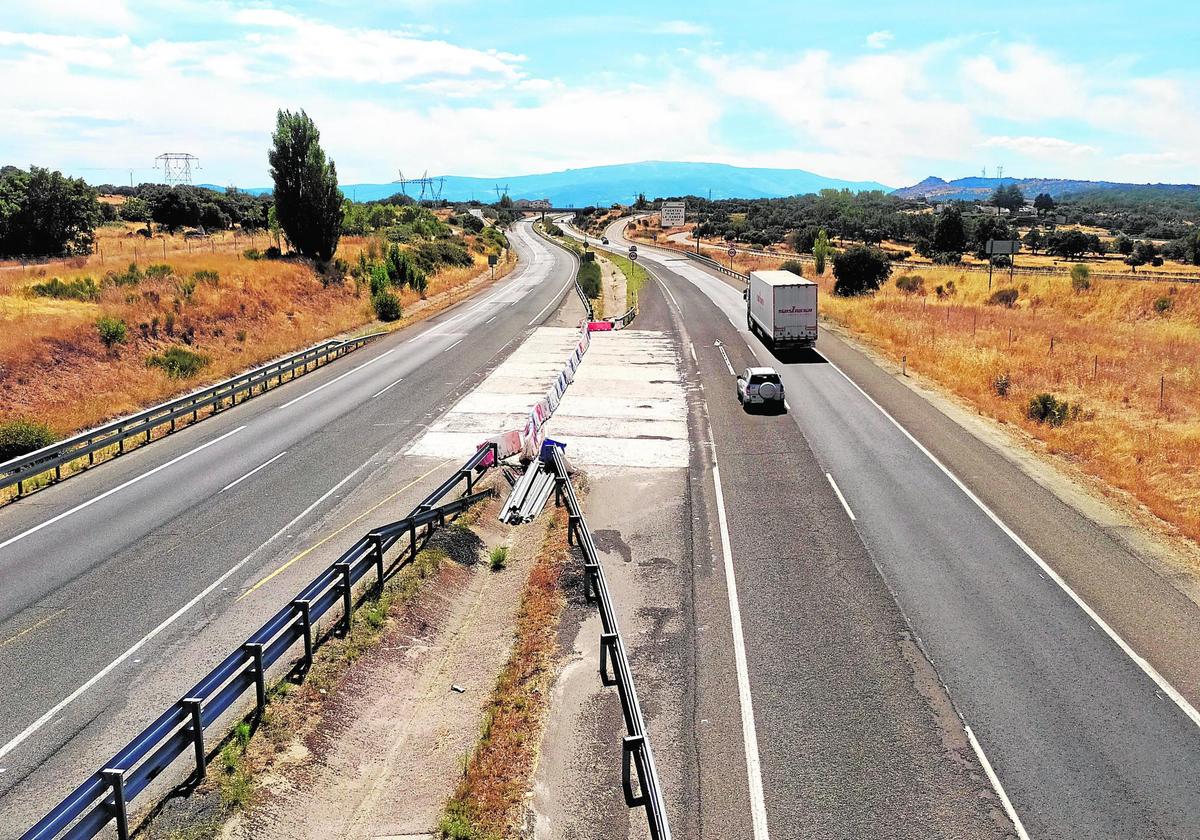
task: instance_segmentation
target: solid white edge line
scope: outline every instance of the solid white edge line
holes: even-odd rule
[[[682,312],[681,308],[671,292],[662,279],[655,275],[655,278],[659,284],[667,294],[678,309]]]
[[[936,466],[1053,581],[1067,594],[1092,621],[1106,633],[1109,637],[1180,709],[1196,726],[1200,727],[1200,713],[1147,661],[1142,657],[1082,599],[1064,579],[1008,526],[951,471],[860,386],[834,363],[826,358],[826,362],[858,391],[898,429]]]
[[[693,343],[689,341],[689,346],[691,354],[693,361],[698,363],[698,361],[694,347]]]
[[[151,640],[185,614],[243,566],[262,549],[283,534],[362,469],[367,464],[364,463],[347,476],[243,559],[225,572],[178,610],[158,625],[94,676],[50,709],[14,738],[0,748],[0,759],[43,727],[65,708],[119,666]]]
[[[983,750],[970,726],[964,724],[964,729],[971,745],[993,788],[999,797],[1006,813],[1012,822],[1017,833],[1019,840],[1029,840],[1029,836],[1004,789],[998,777]]]
[[[282,457],[288,453],[286,449],[264,463],[256,467],[222,488],[218,493],[222,493],[235,486]]]
[[[574,280],[573,279],[567,281],[559,292],[553,296],[551,300],[526,326],[531,326],[535,323],[558,301],[560,297]]]
[[[303,394],[294,398],[288,402],[280,406],[277,410],[283,410],[304,399],[328,387],[368,366],[377,362],[394,352],[399,348],[393,348],[366,362]]]
[[[448,346],[444,352],[446,352],[452,349],[462,342],[464,339],[460,338],[460,339],[456,341],[452,344]]]
[[[97,502],[158,472],[243,430],[246,426],[242,425],[175,458],[127,481],[111,489],[20,533],[0,543],[0,549],[4,548]]]
[[[841,503],[850,520],[855,521],[856,517],[847,502],[843,494],[830,473],[826,472],[827,478],[837,497]]]
[[[761,768],[746,655],[731,547],[719,470],[715,449],[713,445],[713,477],[723,558],[731,620],[739,698],[746,759],[754,840],[769,840],[769,836],[762,782]]]
[[[396,380],[375,393],[371,398],[377,397],[389,390],[396,385],[403,381],[403,377]]]

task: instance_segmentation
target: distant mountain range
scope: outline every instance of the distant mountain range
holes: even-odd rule
[[[437,176],[444,179],[441,197],[450,201],[468,201],[474,199],[487,203],[496,201],[495,186],[506,187],[512,199],[549,199],[555,207],[605,206],[616,202],[631,203],[642,192],[650,199],[690,195],[718,198],[758,198],[781,197],[814,192],[828,188],[858,191],[876,190],[889,191],[890,187],[872,181],[848,181],[826,177],[800,169],[744,168],[725,164],[648,161],[636,163],[590,167],[540,174],[493,177]],[[340,187],[346,196],[358,201],[384,199],[400,191],[398,183],[377,184],[344,184]],[[252,193],[270,192],[270,187],[245,190]]]
[[[1038,178],[999,178],[969,177],[947,181],[938,177],[930,176],[917,184],[893,191],[893,195],[908,199],[926,198],[943,201],[960,200],[970,201],[990,198],[997,186],[1015,184],[1030,199],[1041,193],[1047,193],[1057,199],[1071,194],[1094,190],[1141,189],[1179,193],[1200,192],[1200,187],[1193,185],[1161,184],[1137,184],[1102,181]]]

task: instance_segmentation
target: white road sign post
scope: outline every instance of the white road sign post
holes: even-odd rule
[[[734,267],[733,259],[737,252],[736,246],[730,245],[727,252],[730,259],[730,270],[733,271]]]

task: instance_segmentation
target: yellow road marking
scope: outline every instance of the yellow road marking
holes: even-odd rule
[[[68,608],[62,608],[47,616],[12,636],[0,642],[0,648],[4,647],[36,629],[46,624],[58,616],[67,611]]]
[[[260,588],[295,563],[339,534],[397,496],[421,481],[453,460],[448,458],[436,465],[428,471],[366,510],[357,516],[290,559],[249,588],[236,599],[235,603],[240,601]]]

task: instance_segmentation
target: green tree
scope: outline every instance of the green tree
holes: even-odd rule
[[[1034,206],[1040,215],[1053,211],[1056,207],[1056,203],[1052,197],[1047,193],[1041,193],[1034,199]]]
[[[1015,184],[997,186],[991,199],[993,205],[1006,209],[1013,213],[1021,209],[1025,203],[1025,198],[1019,187]]]
[[[64,254],[82,254],[91,252],[95,227],[100,223],[101,215],[96,191],[81,179],[67,178],[60,172],[34,166],[28,172],[7,166],[0,174],[0,253],[39,256],[56,256]]]
[[[1035,256],[1043,243],[1043,236],[1037,228],[1031,228],[1027,233],[1023,239],[1025,245],[1030,248],[1031,251]]]
[[[812,251],[816,262],[815,271],[817,276],[823,275],[826,267],[826,262],[830,253],[830,247],[829,238],[825,230],[822,227],[817,233],[812,246]]]
[[[835,278],[834,293],[841,296],[853,296],[877,291],[891,274],[891,264],[883,250],[874,247],[855,245],[836,255],[833,260],[833,271]]]
[[[117,345],[125,342],[127,337],[127,326],[123,320],[108,316],[101,316],[96,323],[99,336],[106,349],[111,353]]]
[[[335,163],[327,158],[319,143],[320,135],[314,123],[302,109],[298,114],[280,109],[269,155],[270,170],[274,183],[274,201],[279,222],[292,245],[304,256],[323,262],[332,259],[340,238],[344,197],[338,187]]]
[[[942,212],[935,226],[932,244],[932,250],[937,253],[961,256],[966,247],[967,238],[960,208],[956,206],[951,206]]]

